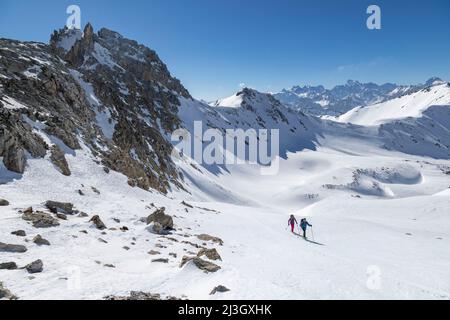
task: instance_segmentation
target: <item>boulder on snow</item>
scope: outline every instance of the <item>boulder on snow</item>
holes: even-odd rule
[[[9,202],[8,201],[4,199],[0,199],[0,207],[3,206],[9,206]]]
[[[15,300],[18,298],[12,294],[9,290],[5,288],[2,282],[0,282],[0,299]]]
[[[172,233],[167,229],[164,228],[160,223],[156,222],[152,222],[149,227],[149,231],[159,235],[168,235]]]
[[[213,260],[222,260],[221,257],[218,252],[215,248],[211,249],[202,249],[198,252],[197,256],[199,257],[206,256],[208,259]]]
[[[18,268],[16,263],[14,262],[7,262],[5,263],[0,263],[0,270],[16,270]]]
[[[221,267],[213,263],[204,260],[198,257],[194,257],[184,256],[181,261],[180,268],[187,264],[188,263],[192,263],[198,268],[206,272],[215,272],[221,269]]]
[[[51,212],[55,214],[58,213],[68,214],[70,215],[74,213],[73,209],[73,205],[72,203],[68,203],[53,201],[47,201],[45,204],[45,205],[50,211]]]
[[[149,224],[153,222],[157,222],[161,225],[163,229],[169,230],[173,230],[173,220],[171,216],[166,214],[165,213],[165,209],[166,208],[162,207],[147,217],[147,224]]]
[[[95,225],[97,229],[102,230],[106,229],[107,228],[105,224],[102,221],[98,215],[95,215],[88,221],[91,222]]]
[[[42,237],[42,236],[38,234],[38,235],[33,238],[33,242],[38,245],[40,246],[43,245],[49,246],[50,244],[51,243],[47,240],[43,238]]]
[[[202,234],[197,236],[198,239],[204,241],[211,241],[215,243],[217,243],[222,246],[224,242],[223,241],[223,240],[217,237],[211,236],[207,234]]]
[[[6,244],[1,242],[0,243],[0,252],[17,253],[23,253],[27,251],[27,249],[25,246],[21,245]]]
[[[169,261],[169,259],[165,258],[157,258],[159,259],[154,259],[150,262],[159,263],[166,263],[166,265]]]
[[[15,235],[19,237],[24,237],[26,236],[26,232],[23,230],[19,230],[11,232],[12,235]]]
[[[216,287],[211,291],[210,295],[213,295],[217,293],[222,293],[230,291],[231,290],[226,287],[222,285],[220,285]]]
[[[125,301],[152,301],[161,300],[161,295],[159,294],[154,294],[142,292],[132,291],[129,296],[109,296],[105,297],[106,300]]]
[[[27,211],[22,215],[22,219],[26,221],[30,221],[35,228],[47,228],[59,226],[59,222],[53,217],[50,214],[43,212],[38,211],[34,213],[31,211]]]
[[[67,221],[65,220],[69,219],[67,217],[67,215],[60,213],[56,213],[55,215],[58,219],[63,220]]]
[[[43,271],[43,264],[42,260],[39,259],[31,263],[26,266],[25,267],[25,268],[30,274],[39,273]]]

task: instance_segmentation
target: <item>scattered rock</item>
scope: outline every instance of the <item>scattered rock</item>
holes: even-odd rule
[[[124,226],[119,229],[123,232],[129,231],[129,228],[125,226]]]
[[[33,213],[33,208],[31,207],[26,208],[23,212],[25,214],[29,214]]]
[[[165,229],[160,223],[156,222],[152,222],[149,228],[150,228],[150,231],[156,234],[163,235],[167,235],[171,233],[170,230]]]
[[[204,241],[211,241],[215,243],[217,243],[222,246],[224,242],[219,238],[217,237],[211,236],[207,234],[202,234],[197,236],[198,239]]]
[[[218,252],[215,248],[211,249],[201,249],[196,256],[201,257],[205,255],[208,259],[213,260],[222,260],[221,257]]]
[[[115,265],[111,264],[104,264],[104,267],[112,268],[116,268]]]
[[[87,234],[88,234],[88,231],[84,230],[82,230],[78,232],[82,233]]]
[[[177,258],[177,254],[175,253],[169,253],[169,256],[171,256],[175,258]]]
[[[191,262],[198,268],[206,272],[215,272],[221,269],[221,267],[213,263],[209,262],[197,257],[193,257],[185,256],[182,259],[180,266],[181,267],[190,262]]]
[[[98,195],[100,195],[100,191],[96,188],[95,187],[91,187],[92,191]]]
[[[4,199],[0,199],[0,207],[3,206],[9,206],[9,202],[8,201]]]
[[[14,231],[10,234],[15,235],[20,237],[24,237],[26,236],[26,232],[23,230],[16,230],[18,231]]]
[[[130,251],[130,247],[126,246],[124,246],[123,249],[128,251],[129,249]]]
[[[147,217],[147,224],[149,224],[153,222],[157,222],[161,225],[163,229],[169,230],[173,230],[173,220],[171,216],[166,214],[165,213],[165,209],[166,208],[162,207]]]
[[[150,255],[157,255],[161,254],[159,251],[151,250],[147,253]]]
[[[33,242],[38,245],[40,246],[43,245],[50,246],[50,242],[47,240],[43,238],[42,237],[42,236],[38,234],[38,235],[34,237]]]
[[[109,243],[107,241],[101,238],[99,238],[98,241],[99,241],[106,244],[107,243]]]
[[[21,245],[6,244],[1,242],[0,243],[0,252],[17,253],[23,253],[27,251],[27,249],[25,246]]]
[[[88,214],[84,212],[80,212],[78,215],[78,217],[89,217],[89,215]]]
[[[109,296],[105,297],[106,300],[121,301],[152,301],[161,300],[161,298],[160,294],[154,294],[142,292],[132,291],[129,296]]]
[[[0,299],[15,300],[18,298],[12,294],[9,290],[4,287],[2,282],[0,282]]]
[[[58,213],[69,214],[69,215],[73,214],[73,204],[54,201],[47,201],[45,204],[45,205],[51,212],[55,214]]]
[[[217,293],[222,293],[230,291],[231,290],[226,287],[222,285],[220,285],[216,287],[211,291],[210,295],[213,295]]]
[[[59,226],[59,222],[49,214],[44,212],[39,212],[33,213],[31,209],[31,213],[30,211],[26,212],[22,215],[22,219],[26,221],[31,221],[33,226],[37,228],[47,228]]]
[[[0,263],[0,270],[16,270],[18,268],[16,263],[14,262],[7,262],[5,263]]]
[[[187,244],[188,244],[198,249],[207,249],[195,243],[188,241],[183,241],[180,243]]]
[[[115,223],[120,223],[121,222],[120,219],[117,218],[113,218],[113,221],[117,222]]]
[[[80,189],[79,188],[78,193],[80,196],[84,196],[85,195],[83,191]]]
[[[158,259],[153,259],[152,262],[157,263],[167,263],[170,261],[166,258],[160,258]]]
[[[181,204],[189,208],[195,208],[193,206],[184,201],[182,201]]]
[[[156,247],[161,249],[166,248],[168,247],[162,245],[158,243],[159,244],[155,244],[155,248]]]
[[[92,223],[98,228],[96,229],[102,230],[106,229],[106,227],[104,223],[102,221],[98,215],[96,215],[91,218],[90,222],[94,222]]]
[[[66,220],[68,219],[66,215],[61,213],[56,213],[56,217],[62,220]]]
[[[42,260],[39,259],[27,265],[25,268],[30,274],[39,273],[43,271],[43,264]]]

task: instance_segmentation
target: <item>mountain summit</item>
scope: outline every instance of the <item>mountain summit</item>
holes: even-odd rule
[[[177,79],[173,77],[154,51],[111,30],[102,29],[96,34],[91,24],[87,24],[83,31],[64,28],[52,34],[49,45],[28,42],[24,43],[4,39],[0,40],[0,82],[1,128],[0,154],[7,169],[20,173],[24,172],[29,156],[43,158],[48,154],[55,165],[63,174],[70,175],[70,168],[66,160],[66,155],[77,150],[88,148],[106,168],[121,172],[128,177],[130,185],[167,192],[170,184],[178,185],[179,176],[175,167],[170,159],[171,145],[166,136],[180,125],[177,115],[180,97],[190,99],[190,94]]]

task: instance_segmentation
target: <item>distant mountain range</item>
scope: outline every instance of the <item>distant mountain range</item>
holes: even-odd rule
[[[356,107],[371,105],[379,103],[408,94],[412,93],[433,85],[445,83],[444,81],[436,77],[428,79],[425,84],[413,85],[400,85],[389,83],[380,85],[373,83],[362,83],[357,81],[349,80],[346,84],[336,86],[330,90],[322,86],[295,86],[290,89],[283,89],[281,92],[274,94],[274,97],[287,106],[296,110],[300,110],[306,113],[317,116],[339,116],[347,112]]]

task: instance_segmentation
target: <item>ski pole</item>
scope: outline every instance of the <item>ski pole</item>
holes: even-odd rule
[[[313,229],[313,227],[311,227],[311,230],[313,241],[315,241]]]

